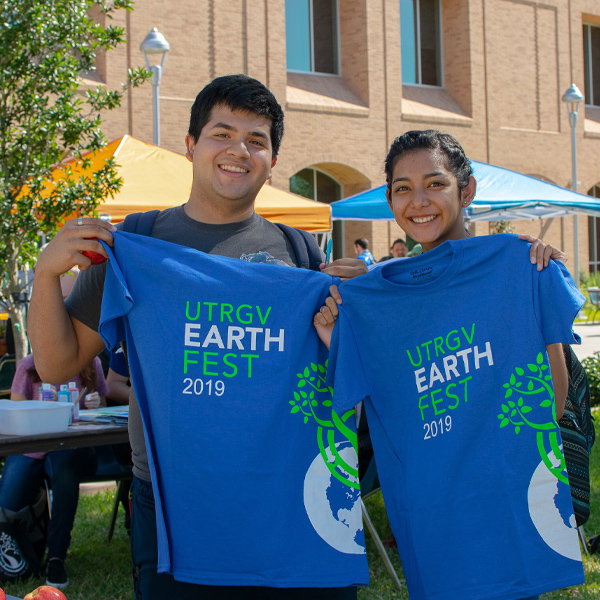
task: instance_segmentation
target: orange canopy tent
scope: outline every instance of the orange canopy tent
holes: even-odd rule
[[[74,177],[89,175],[100,168],[108,158],[114,157],[118,174],[124,180],[121,188],[114,198],[109,198],[97,208],[99,214],[107,213],[113,222],[121,222],[129,213],[168,208],[182,204],[188,200],[192,182],[192,166],[185,156],[139,140],[128,135],[124,136],[109,143],[100,151],[83,155],[91,160],[91,166],[85,170],[73,159],[65,163],[70,165]],[[331,230],[331,210],[329,205],[306,199],[266,184],[261,188],[255,203],[255,211],[268,220],[285,224],[312,232],[322,232]],[[53,171],[53,181],[58,181],[65,176],[63,168],[59,167]]]

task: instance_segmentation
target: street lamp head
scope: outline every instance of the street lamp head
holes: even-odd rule
[[[158,91],[161,81],[166,55],[170,49],[170,45],[162,34],[161,34],[155,26],[145,38],[141,44],[140,49],[143,53],[148,70],[152,73],[153,99],[153,139],[155,145],[160,146],[160,125],[159,102],[159,95]],[[160,57],[160,65],[156,64],[150,65],[149,55],[155,55],[158,60]]]
[[[167,53],[170,49],[170,45],[162,34],[161,34],[156,27],[149,32],[140,45],[140,50],[143,52],[148,68],[150,68],[148,55],[154,54],[162,57],[161,62],[161,68],[164,64],[164,61]]]
[[[576,85],[572,84],[564,94],[562,97],[562,101],[566,103],[569,113],[577,113],[579,104],[584,101],[584,97]]]

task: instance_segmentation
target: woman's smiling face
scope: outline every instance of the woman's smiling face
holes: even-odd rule
[[[448,240],[455,240],[467,237],[462,214],[463,208],[469,205],[474,197],[476,185],[472,176],[467,187],[461,191],[455,175],[448,169],[444,153],[438,150],[421,149],[407,152],[396,161],[390,186],[387,191],[389,203],[397,223],[407,234],[427,251]]]

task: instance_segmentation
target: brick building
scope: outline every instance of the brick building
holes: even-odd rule
[[[586,96],[585,106],[580,106],[577,134],[579,192],[600,196],[600,2],[596,0],[187,0],[176,1],[138,0],[133,13],[117,15],[131,43],[99,59],[97,76],[110,87],[119,86],[127,69],[145,63],[139,45],[152,27],[157,27],[171,44],[160,89],[162,146],[182,152],[190,107],[197,92],[216,75],[243,72],[264,82],[275,94],[286,112],[286,133],[271,184],[327,202],[349,196],[384,182],[383,160],[393,137],[409,129],[436,127],[457,136],[471,158],[522,172],[567,187],[571,177],[571,136],[567,110],[560,97],[573,81]],[[120,110],[107,115],[105,130],[110,139],[126,133],[152,141],[152,89],[149,85],[129,92]],[[394,223],[349,221],[334,229],[338,254],[353,256],[352,241],[360,235],[371,239],[376,258],[386,254],[392,240],[403,234]],[[573,256],[573,218],[516,222],[516,230],[544,237]],[[600,220],[579,216],[580,267],[595,270],[600,261]],[[487,222],[473,225],[476,234],[489,233]]]

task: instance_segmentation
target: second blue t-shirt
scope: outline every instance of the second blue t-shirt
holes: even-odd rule
[[[411,600],[515,600],[584,581],[578,540],[559,431],[554,414],[554,395],[546,350],[547,344],[576,342],[571,326],[583,300],[563,265],[553,262],[540,273],[529,261],[528,245],[514,236],[495,235],[445,243],[419,257],[389,262],[340,285],[342,303],[331,346],[329,379],[334,385],[334,406],[341,412],[364,399],[386,508],[398,544]]]

